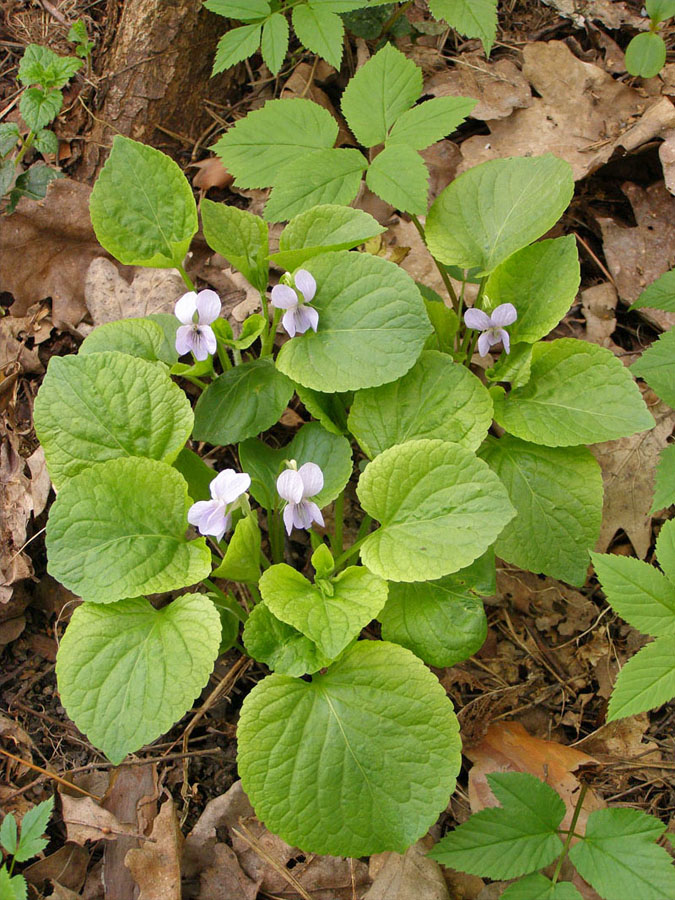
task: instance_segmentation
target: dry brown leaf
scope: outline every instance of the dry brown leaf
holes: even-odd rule
[[[476,876],[460,872],[444,867],[442,867],[443,874],[451,896],[452,900],[477,900],[485,884],[483,880]]]
[[[9,602],[13,592],[13,585],[18,581],[31,575],[33,571],[30,559],[22,549],[26,540],[27,526],[33,507],[33,500],[31,494],[31,482],[25,473],[25,461],[18,452],[16,439],[0,424],[0,606]]]
[[[517,610],[528,616],[534,616],[536,627],[543,631],[553,627],[561,635],[566,637],[586,631],[598,615],[599,611],[595,604],[580,592],[565,584],[548,577],[541,577],[533,573],[511,566],[499,566],[497,570],[497,583],[499,596],[511,601]]]
[[[198,895],[198,900],[247,900],[254,900],[258,895],[260,883],[252,880],[242,871],[235,853],[228,845],[220,843],[213,846],[214,858],[212,864],[205,868],[200,875],[200,891]]]
[[[53,884],[54,889],[50,897],[54,900],[81,900],[80,895],[74,891],[57,883]]]
[[[660,453],[666,445],[675,425],[675,412],[650,392],[646,394],[649,407],[656,421],[654,429],[614,441],[596,444],[589,447],[602,467],[604,490],[604,498],[602,527],[596,548],[597,552],[605,552],[619,529],[623,529],[630,541],[638,558],[644,559],[651,544],[651,517],[649,513],[653,498],[655,472]]]
[[[566,814],[561,827],[569,827],[579,795],[580,783],[573,773],[582,766],[596,763],[595,759],[580,751],[556,742],[544,740],[533,736],[517,721],[501,721],[490,725],[485,736],[479,743],[465,749],[465,753],[474,764],[469,773],[469,796],[472,812],[498,805],[488,785],[486,774],[497,772],[526,772],[547,783],[562,797],[566,807]],[[607,805],[591,790],[587,790],[579,819],[582,831],[589,813]]]
[[[663,135],[664,139],[659,148],[659,156],[661,163],[666,187],[671,194],[675,194],[675,129],[671,129]]]
[[[391,852],[375,854],[370,857],[369,874],[373,882],[363,900],[438,900],[450,900],[450,895],[440,865],[426,855],[433,845],[433,840],[428,836],[418,841],[402,854]]]
[[[27,374],[44,372],[44,368],[40,361],[37,346],[49,337],[53,324],[47,318],[49,311],[46,305],[36,304],[28,312],[26,316],[7,315],[0,319],[0,377],[19,371]],[[27,339],[32,339],[33,347],[29,349],[26,344]]]
[[[45,456],[43,447],[40,446],[25,460],[31,474],[31,480],[30,487],[33,510],[33,515],[37,517],[45,509],[51,487],[51,481],[47,470]]]
[[[533,99],[529,83],[520,70],[511,59],[505,58],[492,62],[485,59],[482,53],[463,53],[453,58],[454,68],[445,68],[428,80],[425,86],[425,93],[435,97],[448,96],[459,96],[475,98],[479,101],[471,114],[472,118],[488,121],[507,117],[517,108],[525,108],[531,106]]]
[[[213,187],[222,188],[227,187],[233,182],[233,177],[228,171],[218,157],[213,156],[197,162],[191,163],[190,166],[198,169],[192,180],[193,186],[206,192]]]
[[[590,752],[596,754],[609,756],[618,759],[638,759],[647,763],[662,761],[662,755],[657,744],[652,741],[644,740],[645,733],[650,728],[650,720],[647,711],[627,718],[608,723],[596,731],[583,742],[584,748]]]
[[[138,900],[181,900],[181,878],[180,863],[183,841],[173,801],[170,796],[162,805],[154,823],[150,837],[152,841],[145,841],[141,849],[132,849],[127,852],[125,861],[140,889]]]
[[[428,201],[430,205],[436,198],[450,183],[455,178],[462,156],[459,147],[450,140],[442,140],[421,151],[422,156],[429,172],[429,184]]]
[[[22,199],[13,215],[0,217],[0,252],[3,262],[0,272],[0,291],[8,291],[14,296],[13,315],[22,317],[33,304],[47,297],[52,297],[52,317],[54,325],[76,327],[86,313],[84,298],[84,283],[87,270],[92,259],[107,255],[97,242],[90,220],[88,203],[91,190],[88,186],[66,179],[58,179],[50,185],[46,198],[41,201]]]
[[[217,828],[230,827],[237,824],[241,818],[247,818],[254,815],[254,810],[242,788],[241,781],[237,781],[223,794],[208,802],[194,827],[185,840],[183,856],[183,868],[186,875],[191,877],[213,863]]]
[[[23,874],[29,883],[41,889],[47,880],[57,883],[62,887],[74,891],[79,891],[84,883],[87,871],[90,855],[83,847],[76,844],[67,843],[53,853],[23,869]]]
[[[586,20],[595,21],[600,21],[611,29],[618,29],[625,24],[644,31],[648,26],[647,20],[643,17],[635,14],[624,0],[542,0],[546,5],[554,7],[563,16],[570,19],[580,28],[586,28]]]
[[[616,328],[616,320],[615,311],[619,296],[610,281],[593,286],[581,292],[582,313],[586,321],[586,329],[585,336],[587,340],[611,349],[617,345],[610,339]]]
[[[594,171],[610,159],[616,148],[624,145],[624,138],[632,144],[630,130],[636,116],[641,116],[652,104],[658,107],[648,118],[640,134],[640,140],[648,140],[673,127],[673,106],[663,105],[663,97],[656,101],[643,96],[636,90],[616,80],[605,70],[576,58],[564,42],[531,42],[523,48],[523,74],[540,96],[534,99],[530,108],[517,109],[506,119],[490,122],[490,135],[477,135],[466,140],[461,147],[464,159],[459,169],[463,171],[487,160],[511,156],[536,156],[549,152],[570,162],[576,181]]]
[[[185,284],[176,269],[156,269],[137,267],[133,270],[133,279],[130,284],[122,275],[115,264],[108,259],[99,258],[93,260],[87,271],[84,288],[86,304],[95,326],[130,317],[142,317],[154,313],[173,313],[176,300],[186,292]],[[92,330],[92,326],[82,325],[79,330],[84,334]]]
[[[110,812],[104,809],[90,797],[73,797],[61,791],[62,811],[62,817],[67,830],[67,840],[82,846],[88,841],[96,841],[100,840],[113,841],[120,835],[136,833],[136,827],[122,823]]]

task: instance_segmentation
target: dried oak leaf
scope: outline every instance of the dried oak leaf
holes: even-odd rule
[[[585,339],[610,349],[616,346],[610,338],[616,328],[616,317],[615,313],[618,300],[618,294],[610,281],[589,287],[581,292],[582,313],[586,321]]]
[[[417,900],[450,900],[450,895],[440,865],[426,855],[435,842],[428,836],[419,840],[402,854],[391,852],[375,854],[370,857],[369,874],[373,882],[371,887],[364,896],[362,900],[409,900],[413,897]]]
[[[227,187],[233,182],[233,177],[228,171],[218,157],[213,156],[197,162],[191,163],[190,166],[198,169],[192,180],[193,186],[199,189],[206,191],[214,187],[221,188]]]
[[[169,797],[162,805],[156,818],[150,835],[151,841],[145,842],[141,849],[132,849],[127,852],[125,861],[140,889],[138,900],[181,900],[181,878],[180,863],[183,839],[177,817],[173,800]]]
[[[0,272],[0,291],[11,292],[15,301],[12,308],[13,316],[24,316],[33,304],[47,297],[52,297],[52,317],[55,327],[76,327],[86,314],[84,295],[85,275],[92,259],[107,255],[97,241],[90,221],[88,205],[91,190],[88,186],[66,179],[58,179],[50,185],[45,199],[40,201],[22,199],[13,215],[0,217],[0,252],[3,262]]]
[[[47,880],[57,883],[62,887],[74,891],[79,891],[84,883],[90,858],[90,854],[81,846],[71,843],[67,843],[55,852],[34,863],[23,870],[23,874],[29,883],[34,885],[38,888],[42,888]]]

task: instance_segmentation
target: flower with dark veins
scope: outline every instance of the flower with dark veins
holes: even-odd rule
[[[201,534],[214,536],[217,541],[221,540],[226,532],[231,528],[232,511],[240,505],[240,499],[250,487],[251,479],[247,473],[238,473],[232,469],[226,469],[219,473],[210,483],[210,491],[212,499],[208,501],[198,501],[191,506],[188,512],[188,522],[197,527]]]
[[[214,291],[206,289],[199,292],[192,291],[185,294],[178,300],[175,306],[175,315],[182,324],[177,330],[175,346],[179,356],[192,352],[198,361],[203,361],[216,352],[217,346],[216,338],[213,329],[209,326],[220,316],[221,308],[221,302],[219,297]]]
[[[313,276],[307,270],[299,269],[295,274],[294,279],[295,289],[287,284],[281,283],[273,287],[271,294],[271,303],[275,308],[285,310],[282,320],[282,325],[292,339],[296,334],[301,334],[311,328],[316,332],[318,327],[319,315],[317,310],[308,305],[314,298],[316,291],[316,282]]]
[[[324,520],[318,505],[308,498],[314,497],[323,489],[324,477],[321,469],[317,464],[309,462],[296,469],[295,461],[290,461],[288,469],[280,474],[276,484],[279,496],[288,502],[283,512],[283,518],[287,533],[290,535],[293,528],[309,529],[314,522],[323,526]]]
[[[489,352],[490,348],[501,341],[505,352],[510,353],[510,339],[505,327],[514,323],[517,318],[517,311],[513,304],[505,303],[496,307],[490,315],[480,309],[470,309],[465,312],[464,317],[465,324],[470,328],[481,332],[477,345],[480,356],[485,357]]]

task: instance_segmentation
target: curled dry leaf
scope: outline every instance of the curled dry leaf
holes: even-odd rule
[[[25,460],[20,456],[16,439],[0,424],[0,607],[9,602],[13,592],[12,586],[18,581],[31,575],[33,570],[29,557],[22,550],[27,534],[27,526],[33,507],[33,498],[31,492],[31,481],[25,473]]]
[[[28,882],[41,890],[46,881],[59,884],[62,888],[78,892],[84,883],[90,858],[90,854],[81,846],[71,843],[66,843],[55,852],[23,869],[23,874]]]
[[[586,20],[593,21],[599,21],[611,29],[618,29],[625,24],[644,31],[648,27],[645,18],[635,14],[624,0],[580,0],[542,0],[546,5],[554,7],[563,17],[571,19],[579,28],[586,28]]]
[[[200,892],[197,900],[231,900],[235,898],[239,900],[255,900],[259,893],[260,881],[253,881],[243,871],[233,850],[227,844],[219,843],[213,847],[213,862],[200,873]]]
[[[169,797],[162,805],[153,825],[150,841],[144,842],[141,848],[129,850],[126,855],[126,863],[140,889],[138,900],[181,900],[181,875],[180,866],[183,838],[178,821],[173,800]]]
[[[585,339],[611,349],[617,345],[610,339],[616,328],[616,320],[615,311],[619,296],[610,281],[593,286],[581,292],[582,313],[586,321]]]
[[[100,840],[113,841],[120,835],[132,834],[136,833],[136,827],[122,823],[110,812],[104,809],[90,797],[74,797],[62,792],[61,795],[63,820],[67,830],[67,840],[82,846],[88,841],[96,841]]]
[[[241,781],[237,781],[223,794],[208,802],[194,827],[185,840],[183,858],[183,868],[187,877],[192,877],[205,867],[212,864],[214,857],[213,849],[216,843],[216,829],[236,825],[240,819],[254,816],[254,811],[241,785]]]
[[[452,59],[455,68],[445,68],[428,80],[425,86],[425,93],[435,97],[452,96],[473,97],[479,101],[471,114],[471,118],[487,121],[504,118],[510,115],[514,109],[530,107],[533,101],[529,82],[512,60],[505,58],[494,61],[487,61],[481,52],[460,54]]]
[[[440,865],[426,855],[433,845],[434,841],[427,836],[419,840],[402,854],[391,852],[376,854],[370,857],[369,872],[373,884],[364,896],[363,900],[409,900],[413,897],[417,900],[450,900],[450,895]]]
[[[227,170],[220,159],[215,156],[196,162],[189,164],[198,170],[192,180],[193,186],[206,192],[213,187],[222,188],[228,187],[233,182],[233,177]]]

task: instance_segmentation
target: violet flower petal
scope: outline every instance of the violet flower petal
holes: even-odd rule
[[[176,302],[174,310],[175,315],[183,325],[192,324],[194,315],[197,310],[197,292],[191,291],[185,294]]]
[[[518,315],[515,306],[510,303],[505,303],[496,307],[493,311],[490,317],[492,326],[501,327],[507,326],[513,324],[516,320]]]
[[[279,475],[276,484],[277,490],[281,498],[289,502],[289,504],[297,504],[302,500],[304,492],[304,487],[303,480],[299,472],[293,469],[287,469]]]
[[[207,336],[205,333],[206,328],[213,335],[212,329],[208,326],[190,326],[191,332],[189,340],[190,344],[190,349],[194,356],[199,361],[203,361],[207,359],[209,355]]]
[[[290,337],[293,338],[296,333],[296,308],[291,308],[282,316],[282,325]]]
[[[177,330],[175,343],[176,351],[180,357],[190,352],[191,352],[193,344],[193,324],[181,325]]]
[[[213,499],[227,504],[233,503],[249,489],[251,482],[251,477],[246,473],[238,473],[233,469],[229,468],[220,472],[210,483],[210,491]]]
[[[320,508],[315,502],[307,500],[303,500],[305,507],[311,518],[311,520],[321,526],[324,526],[324,520]]]
[[[302,499],[316,496],[323,489],[324,483],[324,476],[320,467],[316,463],[309,462],[302,465],[299,469],[297,473],[303,484]]]
[[[196,297],[196,307],[199,317],[198,321],[201,326],[209,325],[219,317],[221,312],[221,302],[217,293],[211,290],[206,289],[199,292]]]
[[[490,327],[492,323],[489,316],[484,311],[477,309],[470,309],[465,312],[464,317],[465,324],[471,329],[483,331]]]
[[[299,299],[295,291],[287,285],[279,284],[272,288],[271,295],[271,303],[275,308],[282,309],[295,309],[298,305]]]
[[[295,504],[291,503],[288,503],[283,512],[283,519],[286,531],[289,536],[292,532],[293,526],[294,512]]]
[[[305,303],[310,303],[314,297],[316,292],[316,282],[313,276],[307,270],[299,269],[294,276],[294,281],[297,288],[300,291],[304,298]]]
[[[498,333],[501,338],[504,350],[508,355],[510,352],[510,337],[507,331],[503,329],[499,329]]]
[[[490,335],[489,332],[483,332],[478,339],[477,348],[479,353],[481,357],[485,357],[489,352],[491,345]]]
[[[296,334],[303,334],[311,327],[315,332],[318,325],[318,311],[312,308],[301,304],[293,311],[295,331]]]

